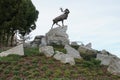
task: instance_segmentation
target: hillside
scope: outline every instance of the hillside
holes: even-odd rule
[[[39,53],[39,52],[38,48],[25,48],[25,55],[23,56],[14,55],[10,55],[6,57],[1,57],[0,60],[0,80],[24,80],[22,79],[28,80],[32,79],[37,80],[120,80],[120,77],[110,74],[112,73],[107,72],[107,66],[102,66],[100,65],[100,61],[93,59],[89,60],[89,61],[82,59],[83,60],[75,59],[76,65],[72,66],[69,64],[64,64],[59,62],[61,61],[58,61],[52,58],[48,58],[43,55],[44,54]],[[61,51],[65,51],[63,50],[61,49]],[[58,49],[57,47],[56,49]],[[60,51],[60,48],[59,49]]]

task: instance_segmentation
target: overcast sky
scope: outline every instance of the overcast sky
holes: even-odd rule
[[[120,58],[120,0],[32,0],[32,1],[36,8],[39,12],[39,16],[37,22],[36,21],[37,27],[37,29],[32,32],[32,36],[40,35],[44,35],[48,32],[52,25],[52,19],[61,14],[62,14],[60,10],[59,9],[61,6],[63,9],[68,8],[70,11],[70,13],[67,20],[63,23],[66,25],[68,25],[68,29],[67,32],[69,36],[70,41],[81,41],[85,44],[89,43],[90,42],[92,43],[92,47],[95,49],[100,50],[105,49],[112,53],[113,54],[118,55]],[[54,27],[56,27],[55,25]]]

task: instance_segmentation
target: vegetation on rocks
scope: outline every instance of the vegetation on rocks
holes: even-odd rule
[[[66,54],[66,52],[67,54],[66,49],[65,50],[63,45],[59,45],[53,44],[50,46],[53,46],[54,50],[54,51],[58,51],[62,52]]]
[[[45,57],[42,53],[39,53],[39,49],[37,48],[25,48],[25,55],[23,56],[14,55],[10,55],[6,57],[0,57],[0,80],[19,80],[23,79],[30,80],[32,79],[37,80],[120,80],[120,77],[116,76],[115,76],[111,74],[107,71],[107,67],[106,66],[102,66],[100,65],[100,61],[93,59],[89,60],[89,61],[82,59],[75,59],[76,65],[72,66],[68,64],[64,64],[59,61],[58,61],[53,58],[49,58]],[[59,48],[60,50],[60,47]]]

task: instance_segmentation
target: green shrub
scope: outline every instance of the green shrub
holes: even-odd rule
[[[16,76],[13,76],[11,80],[21,80],[21,78],[20,77],[15,75]]]
[[[18,70],[22,67],[18,67],[17,65],[12,68],[17,71]]]
[[[71,45],[71,47],[72,47],[77,50],[78,50],[79,46],[80,45],[73,46],[75,45]]]
[[[45,63],[50,64],[54,64],[54,60],[56,59],[50,59]]]
[[[51,70],[47,70],[45,73],[46,77],[50,77],[53,73],[53,71]]]
[[[49,69],[47,65],[43,65],[41,68],[42,71],[47,71],[45,70]]]
[[[83,59],[79,59],[75,58],[75,61],[76,65],[82,64],[81,63],[85,60]]]
[[[39,52],[39,48],[24,48],[25,55],[30,56],[37,55],[41,54]]]
[[[65,50],[63,45],[53,45],[54,51],[59,51],[65,53],[67,53],[66,48]]]
[[[58,45],[54,43],[50,44],[50,46],[53,46],[55,48],[64,48],[64,45]]]
[[[9,68],[8,70],[7,68],[5,71],[4,69],[4,74],[9,74],[10,72]]]
[[[66,69],[64,72],[64,76],[66,77],[70,77],[71,72],[69,71],[71,70]]]
[[[83,61],[82,65],[84,66],[82,67],[94,68],[99,67],[101,62],[100,60],[92,59],[89,61]]]
[[[101,62],[100,60],[97,60],[93,58],[92,57],[91,61],[95,66],[99,67]]]
[[[22,74],[25,76],[29,76],[30,74],[30,72],[28,71],[24,71]]]
[[[73,79],[67,78],[53,78],[53,80],[71,80]]]
[[[37,58],[33,58],[32,61],[32,63],[38,63],[39,59]]]
[[[83,63],[83,67],[90,67],[90,68],[94,66],[94,64],[92,62],[88,61],[84,61]]]
[[[40,75],[40,72],[39,71],[35,71],[32,73],[34,77],[36,77]]]
[[[0,66],[0,72],[4,71],[3,70],[2,66],[1,68]]]
[[[67,53],[66,49],[54,48],[54,51],[64,52],[62,53],[66,54]]]
[[[88,61],[92,59],[92,58],[96,58],[97,53],[96,55],[96,53],[91,53],[87,52],[89,53],[80,53],[81,57],[85,60],[89,60]]]
[[[51,80],[48,78],[40,78],[40,80]]]
[[[79,51],[81,56],[84,60],[88,60],[88,61],[92,59],[92,58],[96,58],[98,51],[96,50],[87,49],[87,48],[80,46],[82,47],[79,47],[78,51]]]
[[[19,75],[21,73],[18,71],[14,70],[13,73],[15,75]]]

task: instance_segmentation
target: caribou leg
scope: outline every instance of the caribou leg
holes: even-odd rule
[[[51,29],[54,27],[52,26],[56,23],[53,22]]]
[[[64,21],[62,19],[62,26],[64,26]]]
[[[60,28],[61,24],[60,26],[57,22],[56,25],[58,25]]]

